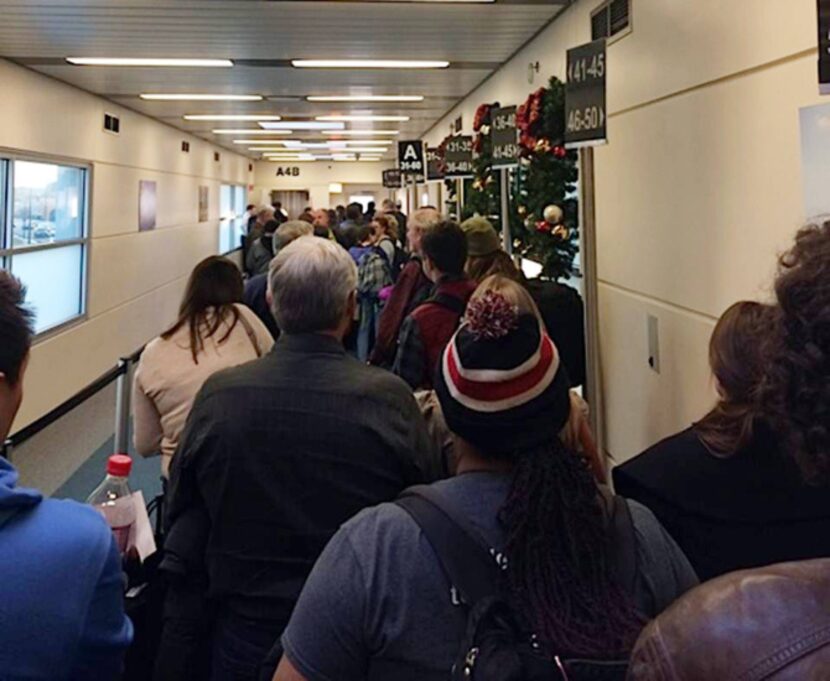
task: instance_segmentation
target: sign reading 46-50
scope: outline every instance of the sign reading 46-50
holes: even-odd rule
[[[575,147],[606,142],[607,137],[606,124],[607,120],[606,105],[606,79],[607,69],[605,40],[599,40],[567,51],[566,120],[565,142],[568,147]]]

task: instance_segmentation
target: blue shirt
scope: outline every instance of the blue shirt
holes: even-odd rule
[[[125,650],[132,639],[133,627],[124,612],[121,561],[112,533],[101,515],[90,507],[70,501],[43,499],[38,491],[17,487],[17,471],[5,460],[0,458],[0,677],[3,681],[66,680],[103,681],[120,678]]]

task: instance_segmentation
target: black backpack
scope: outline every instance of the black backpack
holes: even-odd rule
[[[380,241],[388,240],[393,244],[394,250],[394,255],[392,261],[389,260],[388,255],[380,246],[379,243],[374,248],[377,253],[381,256],[388,267],[393,283],[396,282],[400,274],[408,259],[406,253],[398,245],[395,241],[388,237],[386,237]]]
[[[421,528],[436,553],[451,584],[454,602],[466,605],[468,612],[467,630],[450,676],[451,681],[624,681],[628,666],[628,660],[565,659],[554,655],[544,655],[532,636],[526,635],[505,600],[500,597],[500,571],[506,567],[504,558],[487,544],[477,531],[464,519],[455,515],[444,506],[435,491],[426,485],[407,489],[395,503],[408,512]],[[636,575],[636,545],[630,512],[624,500],[609,493],[603,495],[609,515],[615,550],[616,573],[623,587],[632,594]]]

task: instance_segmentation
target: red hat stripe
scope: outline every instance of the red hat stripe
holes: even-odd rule
[[[454,342],[449,345],[444,357],[445,376],[448,387],[455,398],[472,408],[487,411],[497,408],[499,410],[526,403],[543,392],[554,378],[558,365],[558,358],[555,346],[546,334],[542,340],[539,359],[536,365],[526,373],[511,380],[500,382],[481,382],[469,380],[461,376]]]

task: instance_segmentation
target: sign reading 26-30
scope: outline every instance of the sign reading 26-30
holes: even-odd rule
[[[598,40],[567,51],[566,120],[565,142],[568,147],[591,145],[605,142],[607,137],[606,82],[607,69],[605,40]]]
[[[398,144],[398,167],[403,174],[412,175],[420,175],[422,176],[426,174],[426,168],[424,148],[424,143],[420,140],[412,141],[400,141]]]

